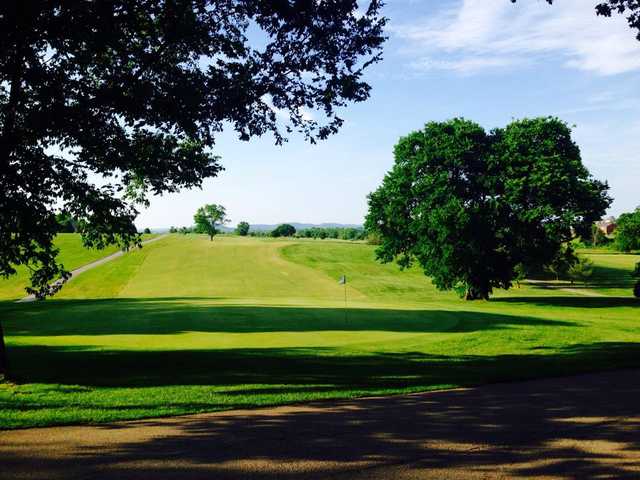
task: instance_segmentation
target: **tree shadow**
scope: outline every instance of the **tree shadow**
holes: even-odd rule
[[[536,288],[556,290],[556,289],[569,288],[577,290],[582,289],[612,288],[623,289],[632,289],[635,281],[632,275],[632,269],[619,268],[600,265],[594,265],[591,277],[586,282],[578,282],[570,283],[568,279],[564,278],[560,280],[556,280],[551,274],[539,273],[522,282],[531,287]]]
[[[549,306],[560,307],[583,308],[604,308],[627,307],[640,307],[640,300],[632,297],[592,297],[582,296],[578,297],[558,296],[543,296],[529,297],[524,296],[520,297],[497,297],[490,300],[491,302],[508,303],[518,303],[527,304],[544,307]]]
[[[630,370],[571,378],[563,378],[415,395],[315,403],[272,411],[236,411],[218,415],[196,416],[99,426],[84,430],[49,430],[35,451],[19,435],[6,437],[0,443],[0,459],[7,479],[36,472],[44,478],[76,477],[134,479],[152,478],[227,479],[245,478],[266,479],[354,478],[358,479],[429,478],[637,478],[640,455],[640,371]],[[577,363],[587,355],[626,350],[638,354],[638,344],[605,344],[578,345],[564,351],[555,361],[572,359]],[[143,429],[145,433],[137,436],[134,429]]]
[[[191,298],[151,299],[116,299],[95,301],[79,300],[50,301],[20,309],[7,310],[4,324],[7,337],[34,336],[89,335],[155,335],[193,332],[248,333],[338,331],[376,331],[408,333],[467,332],[503,329],[524,325],[535,326],[577,326],[573,322],[532,317],[468,311],[372,308],[334,308],[234,305],[212,305],[206,302],[200,303]]]

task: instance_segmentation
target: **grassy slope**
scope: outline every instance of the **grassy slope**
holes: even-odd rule
[[[317,241],[294,242],[226,237],[210,241],[201,237],[173,236],[83,274],[64,288],[60,299],[40,304],[0,304],[18,385],[0,387],[0,426],[9,428],[60,423],[94,422],[284,403],[311,399],[407,392],[640,364],[639,303],[630,298],[581,296],[568,292],[527,286],[501,294],[489,302],[463,302],[450,293],[437,292],[417,268],[403,273],[394,266],[374,263],[372,246],[353,243]],[[622,278],[637,257],[593,259],[608,279]],[[336,283],[341,274],[347,274],[350,309],[345,319],[342,287]],[[596,284],[592,288],[601,294],[612,293]]]
[[[117,251],[117,247],[109,247],[103,250],[89,249],[83,247],[81,237],[77,234],[64,233],[58,235],[55,240],[55,244],[60,250],[58,258],[63,265],[69,270],[74,269]],[[17,275],[4,279],[0,279],[0,300],[16,299],[26,296],[25,288],[29,283],[29,271],[24,267],[19,267]]]
[[[62,233],[57,235],[55,241],[55,245],[60,251],[58,258],[67,270],[72,270],[87,264],[111,254],[117,251],[119,247],[113,246],[109,246],[101,250],[87,248],[83,246],[81,238],[79,234],[69,233]],[[26,296],[25,288],[29,283],[29,272],[26,267],[18,267],[18,273],[15,275],[6,279],[0,277],[0,300],[14,300]],[[143,235],[144,240],[151,238],[156,235]]]

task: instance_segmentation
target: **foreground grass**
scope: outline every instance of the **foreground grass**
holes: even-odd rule
[[[16,384],[0,386],[0,427],[9,428],[68,423],[97,422],[280,404],[315,399],[401,393],[640,365],[639,303],[630,297],[588,297],[546,288],[525,287],[507,292],[488,302],[464,302],[447,293],[437,292],[419,270],[401,272],[394,266],[374,263],[369,245],[339,242],[293,242],[219,237],[214,242],[198,237],[173,236],[88,272],[66,286],[60,299],[37,304],[0,304]],[[627,265],[595,260],[613,278],[624,278]],[[343,309],[344,290],[336,281],[344,273],[348,279],[348,312]]]

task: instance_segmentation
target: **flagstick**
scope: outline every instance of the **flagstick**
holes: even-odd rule
[[[347,291],[346,280],[344,283],[344,320],[346,324],[347,318]]]

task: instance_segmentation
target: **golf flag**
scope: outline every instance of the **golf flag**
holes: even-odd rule
[[[346,276],[344,275],[342,276],[341,276],[338,283],[341,285],[346,284]]]

